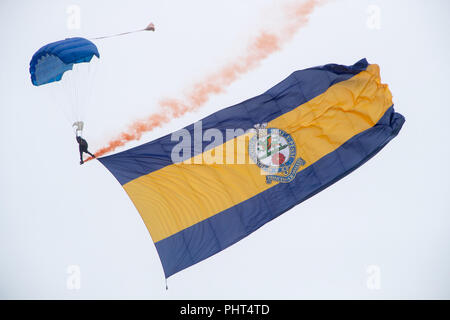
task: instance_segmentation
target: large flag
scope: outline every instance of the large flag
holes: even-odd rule
[[[391,94],[387,85],[381,83],[378,66],[363,59],[351,66],[331,64],[297,71],[263,94],[212,114],[200,121],[171,134],[128,150],[98,159],[116,178],[134,203],[151,235],[161,260],[166,278],[217,253],[245,237],[263,225],[347,175],[381,150],[400,131],[405,118],[394,111]]]

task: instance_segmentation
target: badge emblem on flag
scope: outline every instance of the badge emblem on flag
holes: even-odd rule
[[[301,157],[296,158],[296,145],[291,135],[280,129],[276,128],[268,128],[266,123],[255,125],[256,133],[249,141],[249,154],[252,161],[259,167],[268,173],[266,177],[266,183],[270,184],[273,181],[287,183],[293,180],[299,168],[306,163]]]

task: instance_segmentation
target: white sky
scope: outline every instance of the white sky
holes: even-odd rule
[[[399,135],[378,155],[349,176],[271,222],[240,242],[212,257],[169,278],[169,291],[165,290],[163,271],[154,245],[139,215],[122,188],[108,171],[96,161],[82,166],[78,164],[78,149],[71,129],[63,114],[52,103],[47,91],[31,86],[28,69],[31,56],[43,44],[74,35],[94,36],[141,28],[153,20],[158,31],[96,42],[102,55],[97,73],[93,107],[86,111],[86,137],[94,151],[134,120],[154,112],[160,97],[180,97],[188,86],[241,53],[256,30],[277,22],[272,13],[282,1],[66,1],[32,1],[2,0],[0,4],[0,35],[3,43],[0,55],[0,107],[2,156],[0,162],[0,298],[86,299],[97,298],[177,299],[182,298],[265,298],[269,299],[328,298],[450,298],[450,222],[449,115],[448,95],[450,6],[448,1],[332,1],[314,11],[308,25],[286,46],[228,88],[226,93],[214,97],[201,109],[146,135],[132,147],[176,130],[213,112],[261,93],[296,70],[332,62],[350,65],[363,57],[380,65],[383,82],[388,83],[393,93],[396,110],[404,115],[407,121]],[[67,8],[71,3],[81,7],[81,29],[75,32],[66,28]],[[66,285],[69,265],[78,265],[81,271],[81,289],[69,290]],[[380,290],[371,290],[366,286],[369,265],[380,266],[381,284]],[[367,28],[368,5],[377,5],[381,11],[380,30]]]

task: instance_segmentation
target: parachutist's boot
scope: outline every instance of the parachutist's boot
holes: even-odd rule
[[[81,166],[84,162],[82,159],[80,162],[80,164]]]

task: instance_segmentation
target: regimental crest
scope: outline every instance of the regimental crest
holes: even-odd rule
[[[254,125],[256,134],[249,140],[249,154],[252,161],[267,173],[265,182],[269,184],[273,181],[284,183],[290,182],[294,179],[297,172],[301,166],[305,165],[305,161],[300,157],[296,158],[296,147],[295,142],[291,136],[283,130],[275,128],[267,128],[267,123]]]

